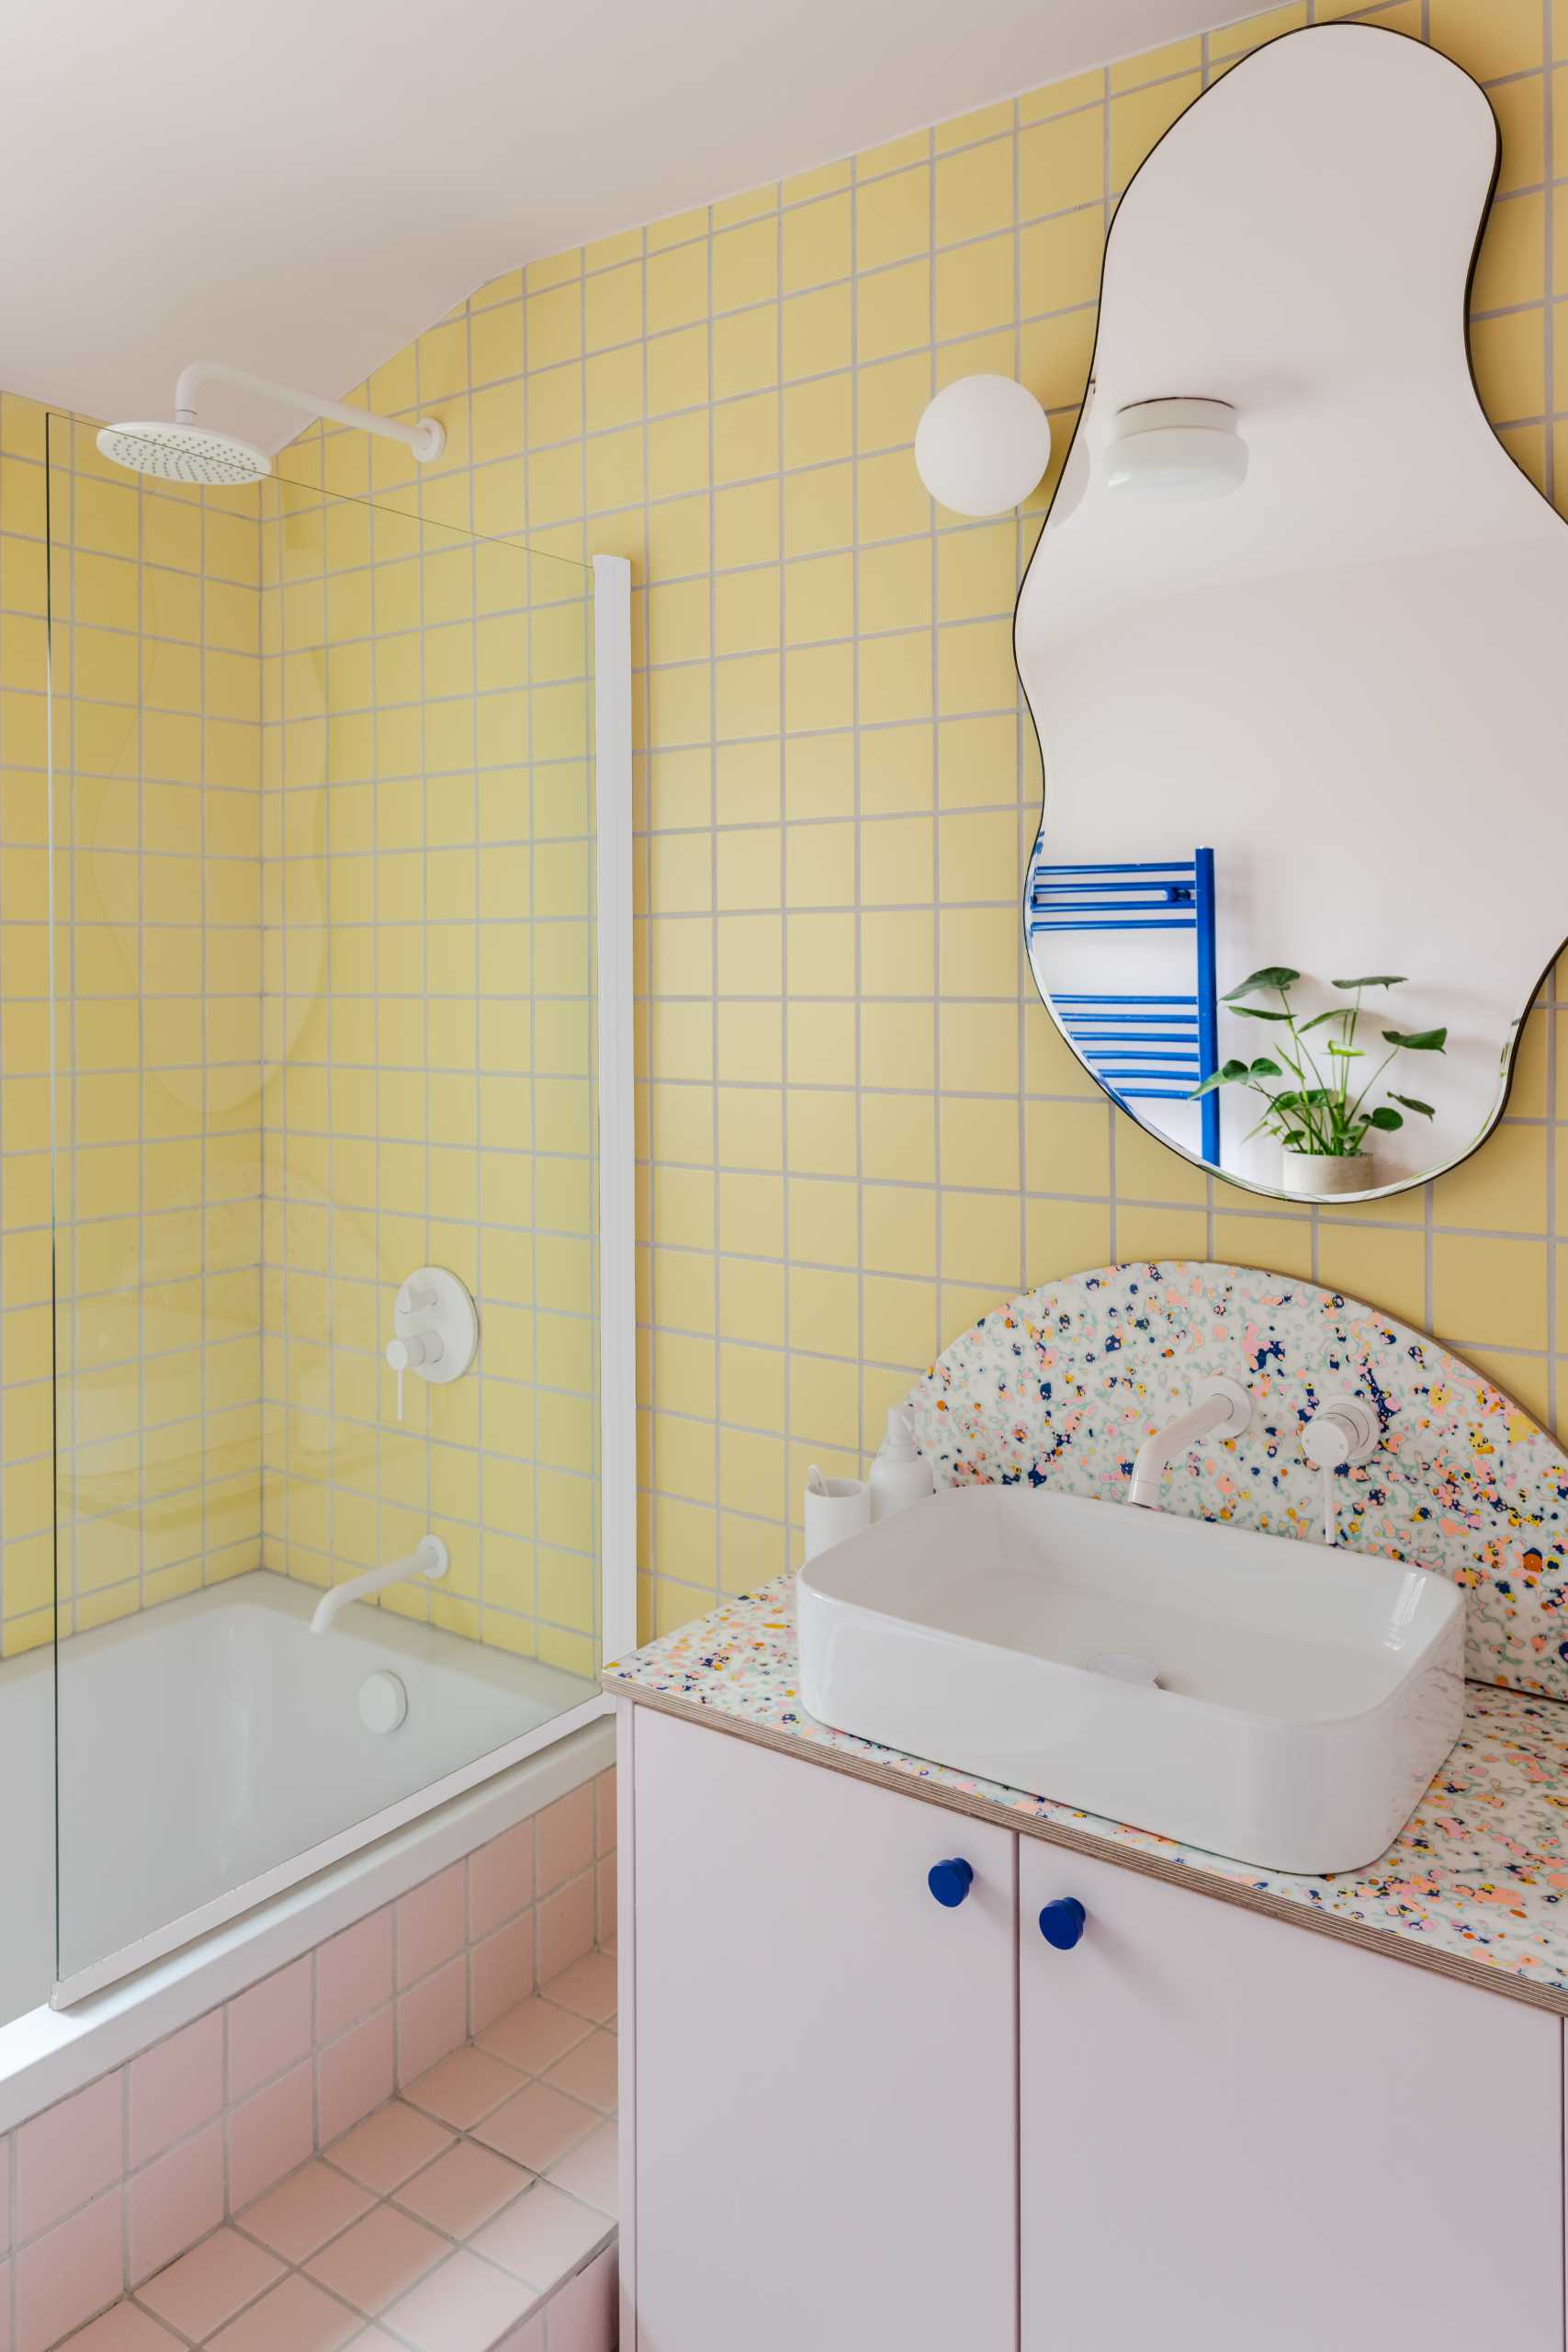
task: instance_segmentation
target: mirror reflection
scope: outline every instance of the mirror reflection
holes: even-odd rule
[[[1364,1197],[1420,1182],[1472,1151],[1501,1113],[1523,1016],[1568,927],[1560,875],[1566,833],[1555,690],[1568,615],[1568,542],[1562,524],[1491,433],[1471,377],[1464,323],[1469,275],[1496,165],[1497,128],[1477,85],[1439,54],[1385,28],[1341,23],[1287,35],[1238,64],[1179,118],[1127,189],[1108,243],[1092,383],[1061,483],[1020,596],[1016,654],[1043,749],[1046,790],[1023,912],[1033,975],[1066,1038],[1107,1091],[1171,1146],[1259,1192]]]

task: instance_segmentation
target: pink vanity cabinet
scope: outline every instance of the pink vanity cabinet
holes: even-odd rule
[[[1561,2022],[1549,2013],[640,1705],[622,1702],[623,2352],[1564,2352]]]
[[[626,1874],[621,2017],[635,2045],[621,2060],[637,2108],[630,2128],[623,2112],[622,2352],[976,2352],[1014,2345],[1016,2297],[1015,1839],[1004,1830],[793,1762],[732,1737],[623,1705],[637,1850]],[[963,1850],[976,1872],[966,1901],[948,1911],[927,1890],[931,1865]]]
[[[1019,1842],[1022,2352],[1559,2352],[1564,2339],[1561,2024],[1552,2015],[1204,1895],[1023,1836]],[[1083,1903],[1087,1926],[1076,1949],[1054,1951],[1038,1929],[1039,1914],[1064,1898]]]

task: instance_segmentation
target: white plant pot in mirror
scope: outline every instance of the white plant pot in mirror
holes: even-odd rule
[[[1345,1155],[1298,1153],[1282,1145],[1280,1148],[1280,1183],[1287,1192],[1312,1197],[1326,1197],[1367,1192],[1375,1188],[1374,1156],[1365,1152]]]

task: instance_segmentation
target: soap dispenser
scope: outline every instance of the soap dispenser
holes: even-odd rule
[[[934,1479],[931,1467],[919,1452],[916,1442],[911,1418],[907,1406],[889,1407],[885,1437],[873,1464],[869,1480],[872,1521],[880,1521],[934,1493]]]

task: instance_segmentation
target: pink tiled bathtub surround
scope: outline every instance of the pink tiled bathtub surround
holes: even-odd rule
[[[456,2056],[472,2038],[525,2014],[537,1985],[592,1963],[596,1940],[613,1938],[614,1773],[606,1772],[228,2002],[0,2138],[0,2352],[47,2352],[130,2290],[137,2289],[420,2079],[434,2086],[443,2146],[470,2121],[483,2129],[485,2066],[504,2065],[513,2095],[555,2058]],[[156,2312],[122,2338],[129,2352],[164,2352]],[[118,2314],[106,2324],[101,2352],[119,2352]],[[175,2318],[172,2343],[193,2335]]]
[[[616,2333],[614,2014],[611,1962],[591,1954],[374,2112],[66,2341],[65,2352],[167,2352],[175,2346],[217,2352],[613,2352]],[[555,2099],[550,2147],[536,2145],[532,2165],[502,2153],[490,2128],[519,2103],[538,2096]]]

